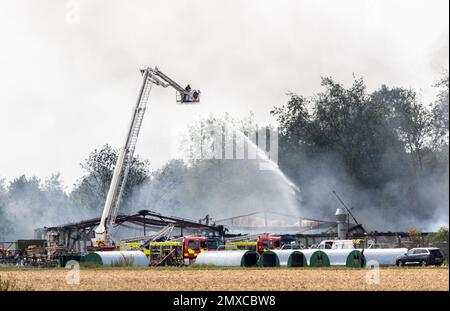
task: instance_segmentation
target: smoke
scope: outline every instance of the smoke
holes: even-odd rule
[[[430,64],[431,68],[435,74],[442,74],[442,70],[449,67],[449,32],[447,28],[436,40],[435,44],[436,48],[430,51],[431,57]]]
[[[59,225],[84,219],[99,216],[87,209],[83,209],[77,206],[71,201],[69,196],[64,190],[60,181],[58,173],[43,181],[35,177],[28,178],[24,175],[12,181],[7,187],[0,184],[0,240],[13,241],[17,239],[29,239],[33,237],[34,233],[34,229]]]
[[[444,168],[426,169],[415,178],[411,178],[411,168],[406,155],[392,148],[385,151],[377,178],[388,181],[377,187],[369,187],[349,174],[339,155],[331,152],[310,154],[304,150],[291,155],[288,148],[280,156],[281,166],[292,180],[296,182],[301,192],[295,192],[286,180],[280,177],[280,172],[260,170],[259,161],[244,159],[213,159],[217,152],[212,146],[216,146],[208,133],[220,131],[223,125],[221,118],[210,117],[191,126],[185,139],[181,139],[185,156],[184,160],[173,160],[154,173],[151,180],[136,190],[127,205],[129,211],[146,208],[162,213],[190,218],[202,218],[207,214],[216,219],[226,218],[261,211],[266,211],[297,216],[334,221],[334,212],[341,204],[331,191],[336,192],[350,208],[357,221],[370,231],[406,231],[413,227],[426,231],[433,231],[442,226],[448,226],[448,161]],[[248,128],[250,124],[245,124],[243,132]]]
[[[141,209],[148,209],[165,215],[183,217],[194,220],[202,218],[208,214],[215,220],[262,211],[267,211],[291,215],[293,220],[298,216],[318,219],[333,220],[335,209],[341,205],[332,193],[334,189],[349,207],[359,223],[363,224],[366,230],[389,231],[400,231],[416,227],[426,231],[433,231],[442,226],[448,226],[449,217],[448,208],[449,197],[448,188],[448,161],[445,168],[427,172],[413,180],[408,180],[401,176],[378,189],[368,189],[348,174],[338,155],[331,153],[309,156],[305,151],[294,155],[284,154],[283,159],[296,162],[299,168],[291,178],[296,181],[302,194],[295,193],[285,179],[281,178],[278,172],[267,170],[261,170],[259,161],[246,159],[232,160],[214,159],[190,161],[188,158],[170,161],[160,169],[153,172],[149,181],[134,189],[131,197],[125,201],[120,213],[134,213]],[[58,174],[43,181],[33,178],[19,177],[7,186],[0,182],[0,234],[2,240],[12,240],[32,237],[35,228],[62,224],[99,216],[100,211],[80,207],[74,203],[64,190]],[[390,167],[396,167],[401,170],[404,164],[387,151],[383,160]],[[125,234],[121,228],[120,235]]]
[[[162,176],[155,177],[151,182],[142,186],[135,194],[128,205],[133,207],[140,206],[161,213],[193,219],[201,218],[208,214],[215,219],[224,218],[251,213],[258,211],[273,211],[275,207],[280,212],[296,215],[291,209],[293,196],[277,179],[277,175],[269,171],[260,171],[256,162],[251,160],[207,160],[188,167],[182,162],[174,160],[167,164],[163,169]],[[170,178],[165,178],[163,174],[170,173],[178,176],[179,180],[175,182]]]
[[[331,191],[335,190],[345,203],[349,207],[357,222],[363,225],[367,231],[406,231],[413,227],[426,231],[434,231],[443,226],[448,227],[449,219],[449,213],[448,209],[449,197],[448,189],[449,185],[448,162],[445,169],[427,172],[416,178],[410,179],[401,175],[379,188],[371,188],[363,186],[353,177],[348,174],[339,156],[330,153],[318,155],[313,157],[303,154],[299,160],[300,172],[297,180],[302,191],[302,201],[301,210],[302,216],[314,218],[334,220],[334,213],[337,207],[343,207]],[[405,170],[405,164],[394,158],[388,152],[382,160],[392,166]],[[350,222],[355,222],[351,217]]]
[[[77,161],[96,146],[106,143],[118,147],[122,142],[132,104],[135,100],[140,78],[138,68],[143,65],[158,65],[162,70],[181,83],[188,83],[202,90],[202,106],[186,109],[172,104],[174,97],[173,90],[152,90],[150,108],[143,126],[138,152],[159,168],[171,158],[168,144],[171,127],[182,122],[190,123],[195,115],[222,112],[225,108],[236,116],[252,110],[260,122],[268,122],[267,111],[284,100],[284,92],[288,89],[301,93],[312,93],[318,86],[318,81],[310,77],[332,75],[345,82],[350,81],[352,72],[358,72],[367,77],[369,87],[383,83],[423,88],[426,103],[434,74],[430,74],[430,51],[437,45],[434,36],[448,26],[448,1],[410,1],[407,6],[403,2],[355,0],[338,3],[334,1],[213,1],[200,0],[164,1],[134,1],[132,6],[127,2],[98,0],[94,1],[80,0],[80,24],[67,24],[67,1],[43,0],[39,1],[7,0],[0,3],[0,33],[2,40],[0,110],[0,134],[3,144],[12,146],[0,162],[0,173],[9,180],[21,174],[47,176],[59,170],[68,185],[73,185],[80,173]],[[448,43],[448,36],[438,42]],[[39,72],[39,79],[29,72]]]
[[[310,93],[319,86],[312,77],[330,74],[347,83],[354,71],[366,76],[369,87],[383,83],[408,86],[424,90],[424,102],[429,102],[435,72],[448,63],[448,30],[441,36],[440,29],[448,29],[448,1],[396,3],[389,1],[347,1],[343,3],[307,1],[246,2],[214,1],[180,1],[172,2],[138,1],[132,6],[124,2],[80,1],[80,25],[69,25],[66,21],[66,2],[46,0],[34,3],[27,1],[2,1],[0,12],[0,32],[3,40],[0,79],[4,91],[0,92],[0,133],[3,145],[12,147],[4,153],[0,166],[1,175],[10,179],[23,173],[45,176],[54,171],[61,171],[70,185],[79,175],[78,161],[94,147],[106,142],[118,147],[123,138],[139,78],[138,67],[146,64],[159,66],[177,79],[202,89],[203,108],[183,107],[167,104],[173,102],[173,92],[152,92],[149,114],[144,122],[137,151],[158,167],[170,159],[168,134],[172,125],[191,121],[194,115],[226,109],[240,116],[251,109],[259,119],[267,119],[267,112],[273,105],[284,101],[284,90],[289,89],[303,93]],[[425,227],[441,223],[440,206],[448,202],[448,169],[441,174],[423,176],[414,188],[421,199],[430,201],[429,213],[421,218],[414,217],[405,209],[415,203],[407,200],[409,189],[399,180],[393,181],[381,189],[370,191],[362,188],[340,167],[339,160],[331,155],[327,163],[304,158],[298,163],[304,167],[299,176],[290,176],[299,182],[302,192],[301,214],[330,218],[337,203],[325,185],[330,182],[353,205],[360,221],[384,228],[398,219],[405,228],[412,222]],[[224,188],[232,194],[240,194],[239,190],[222,183],[227,179],[236,186],[243,179],[250,196],[240,195],[240,199],[256,209],[269,207],[265,197],[251,188],[254,180],[261,180],[261,191],[273,194],[272,173],[249,169],[254,163],[236,163],[219,166],[216,162],[187,168],[181,185],[170,182],[160,176],[155,176],[155,180],[162,178],[161,187],[175,187],[165,197],[170,204],[166,208],[156,186],[149,183],[143,192],[143,207],[189,214],[191,210],[197,215],[212,211],[220,215],[228,213],[238,200],[230,201]],[[32,207],[32,199],[12,201],[6,204],[2,218],[12,220],[14,232],[30,230],[19,222],[36,221],[30,228],[84,217],[83,211],[73,208],[57,206],[48,198]],[[223,174],[210,186],[208,166],[212,172],[221,166]],[[200,206],[180,191],[194,191],[199,196]],[[391,192],[403,194],[403,200],[387,195]],[[176,162],[170,162],[160,171],[169,170]],[[415,215],[423,215],[421,210],[413,209]],[[199,176],[194,174],[194,168],[203,174]],[[285,205],[281,199],[275,208]],[[39,73],[38,79],[29,72]],[[218,204],[217,210],[210,203]]]
[[[184,155],[184,159],[171,161],[153,175],[149,182],[133,192],[132,196],[127,205],[130,210],[135,206],[145,206],[158,212],[191,218],[196,217],[200,218],[208,214],[215,219],[223,218],[263,211],[275,211],[294,216],[299,216],[298,202],[301,196],[298,190],[286,177],[274,162],[267,157],[263,151],[241,133],[255,126],[250,119],[240,124],[248,129],[239,130],[233,121],[212,117],[199,121],[190,127],[187,135],[182,139],[180,148]],[[251,154],[259,156],[253,160]],[[260,137],[259,147],[263,144]],[[241,147],[241,157],[238,155]]]

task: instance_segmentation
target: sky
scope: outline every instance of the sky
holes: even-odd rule
[[[304,95],[312,95],[320,91],[320,76],[330,76],[349,86],[354,75],[364,77],[370,92],[383,84],[412,88],[419,91],[425,104],[431,102],[437,92],[432,86],[444,69],[448,68],[449,38],[449,0],[418,1],[380,0],[242,1],[228,0],[124,1],[102,0],[0,0],[0,136],[1,146],[0,177],[9,180],[22,174],[46,177],[59,171],[69,190],[83,172],[79,164],[93,150],[107,143],[118,149],[123,143],[141,81],[139,67],[156,66],[183,86],[188,83],[202,92],[201,104],[182,106],[175,104],[174,89],[153,88],[136,149],[141,158],[149,159],[154,170],[178,155],[175,151],[184,127],[201,117],[228,113],[237,119],[253,112],[258,123],[274,122],[269,113],[271,107],[287,103],[286,91],[292,91]]]

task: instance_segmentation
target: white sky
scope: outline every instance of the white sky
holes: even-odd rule
[[[286,102],[285,91],[291,90],[307,96],[320,91],[320,75],[331,76],[347,85],[352,81],[352,74],[362,75],[371,90],[383,83],[393,86],[411,87],[421,91],[425,103],[433,100],[435,92],[432,85],[444,68],[448,68],[449,0],[417,1],[347,0],[337,1],[232,1],[185,0],[167,1],[123,1],[101,0],[68,1],[54,0],[0,0],[0,7],[0,176],[8,180],[21,174],[36,175],[43,178],[59,171],[67,185],[71,186],[82,174],[79,163],[94,149],[108,143],[117,148],[122,144],[140,83],[139,67],[143,65],[157,66],[178,82],[202,89],[202,103],[197,106],[179,106],[174,103],[174,90],[154,88],[137,147],[137,153],[151,161],[155,169],[172,157],[171,149],[176,140],[173,136],[177,128],[203,115],[229,113],[235,117],[242,117],[253,111],[258,122],[270,122],[269,109]],[[67,24],[68,7],[74,2],[80,4],[80,24]]]

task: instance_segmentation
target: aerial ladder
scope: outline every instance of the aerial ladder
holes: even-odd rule
[[[125,188],[128,174],[130,169],[137,140],[145,112],[151,89],[153,85],[161,86],[165,88],[172,86],[176,91],[176,101],[181,104],[196,103],[200,101],[200,91],[191,89],[190,85],[184,88],[159,70],[157,67],[153,68],[147,67],[140,70],[142,75],[142,81],[136,104],[123,147],[120,151],[113,174],[100,222],[95,231],[95,237],[91,240],[94,247],[107,248],[114,247],[115,244],[112,238],[112,231],[117,215]]]

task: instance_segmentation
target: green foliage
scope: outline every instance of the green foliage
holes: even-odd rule
[[[5,214],[6,213],[5,208],[6,210],[7,198],[7,189],[5,188],[4,179],[0,179],[0,241],[4,240],[7,232],[10,230],[10,226]]]
[[[102,149],[93,151],[85,161],[81,165],[86,173],[77,183],[71,194],[72,200],[81,207],[93,210],[100,210],[103,206],[108,192],[114,169],[118,156],[118,152],[106,144]],[[123,195],[123,200],[126,201],[131,195],[133,189],[148,180],[150,170],[148,161],[142,161],[138,158],[134,156],[128,175],[126,185]]]
[[[387,131],[392,131],[392,134],[397,136],[398,139],[409,154],[411,158],[411,163],[417,172],[423,168],[423,150],[426,140],[430,135],[432,131],[432,115],[418,99],[416,93],[411,90],[399,88],[395,88],[391,89],[383,85],[379,90],[374,92],[372,96],[375,102],[379,104],[383,109],[384,115],[380,116],[386,120]]]
[[[4,215],[0,219],[3,230],[3,239],[9,239],[28,238],[33,235],[33,229],[40,227],[61,223],[68,220],[68,215],[76,215],[80,217],[69,198],[63,187],[59,174],[54,174],[46,180],[42,181],[36,177],[28,177],[23,175],[10,181],[8,186],[3,188],[0,195],[0,212]]]
[[[449,73],[448,71],[443,74],[441,78],[435,85],[435,87],[439,88],[439,93],[435,102],[431,105],[433,117],[433,138],[434,146],[438,148],[443,145],[447,145],[448,149],[449,129]]]
[[[319,187],[325,183],[337,185],[345,196],[349,196],[354,204],[365,210],[371,208],[372,222],[375,212],[392,221],[406,221],[405,217],[416,217],[423,220],[433,215],[435,209],[440,208],[448,201],[448,195],[444,195],[446,179],[448,184],[448,137],[433,145],[433,136],[438,125],[448,134],[445,119],[437,119],[448,107],[448,78],[439,84],[442,90],[433,112],[424,105],[414,90],[402,88],[391,88],[384,85],[373,92],[368,93],[363,78],[355,78],[352,85],[347,88],[330,78],[322,78],[322,92],[310,97],[289,93],[290,97],[286,105],[275,107],[270,113],[276,117],[280,127],[279,150],[279,167],[302,188],[303,205],[316,212],[325,209],[333,209],[331,201],[324,199],[324,194],[328,191]]]
[[[431,233],[431,237],[433,240],[440,241],[448,241],[449,239],[449,231],[448,227],[441,227],[437,232],[433,233]]]
[[[428,238],[429,238],[428,242],[430,246],[436,247],[440,248],[445,258],[446,262],[447,263],[448,263],[449,257],[449,231],[448,227],[441,227],[437,232],[431,233],[430,233]]]
[[[62,224],[96,216],[103,206],[106,196],[117,156],[117,152],[106,145],[102,150],[92,152],[82,165],[86,172],[85,176],[81,178],[71,193],[66,193],[59,173],[55,174],[44,180],[34,177],[21,176],[14,179],[6,186],[3,180],[0,180],[0,240],[28,238],[33,236],[33,229],[41,227]],[[125,199],[129,197],[133,188],[145,182],[149,177],[148,161],[141,161],[134,157],[129,174],[124,195]]]
[[[281,128],[283,148],[287,151],[304,151],[314,154],[329,152],[336,153],[344,163],[348,172],[364,185],[378,187],[400,172],[392,172],[392,166],[385,167],[385,154],[390,153],[395,155],[395,160],[401,162],[407,157],[406,150],[413,156],[412,167],[422,167],[422,151],[425,140],[431,130],[431,115],[417,99],[416,93],[411,90],[397,88],[391,89],[383,85],[380,89],[368,95],[363,79],[355,79],[353,85],[347,89],[342,85],[335,82],[330,78],[322,78],[322,85],[326,90],[309,99],[292,93],[287,105],[276,108],[270,112],[276,116]]]
[[[410,240],[413,244],[417,244],[422,242],[421,237],[421,230],[415,227],[411,227],[408,231],[408,236]]]
[[[336,208],[336,200],[326,198],[326,184],[340,185],[345,198],[358,207],[356,214],[362,209],[369,211],[370,222],[374,222],[376,212],[388,221],[399,222],[406,218],[406,227],[411,225],[410,219],[420,220],[429,218],[437,208],[448,205],[448,109],[449,80],[447,71],[435,86],[440,90],[436,100],[427,110],[414,90],[384,86],[369,93],[362,78],[355,78],[351,87],[346,87],[330,78],[322,78],[322,92],[310,97],[290,92],[287,104],[275,108],[270,112],[277,120],[280,128],[279,147],[279,167],[301,188],[302,212],[311,211],[315,217],[329,217],[331,209]],[[228,116],[221,118],[210,117],[192,125],[183,143],[183,150],[187,163],[174,159],[150,175],[149,162],[134,158],[129,173],[123,199],[124,207],[134,210],[149,208],[168,214],[183,216],[190,218],[207,214],[232,216],[237,211],[251,211],[286,207],[286,200],[275,200],[284,189],[274,183],[273,177],[259,170],[253,161],[221,161],[215,139],[216,133],[222,135],[228,123],[247,134],[257,127],[252,114],[248,118],[236,120]],[[6,185],[0,178],[0,240],[17,233],[24,237],[31,237],[33,228],[83,219],[87,216],[97,216],[104,204],[118,154],[112,147],[105,145],[99,150],[94,150],[82,164],[84,176],[78,180],[71,194],[66,193],[58,173],[43,181],[36,177],[19,176]],[[443,243],[445,234],[448,244],[448,231],[441,231],[430,238],[431,243]],[[225,144],[230,137],[225,135]]]

